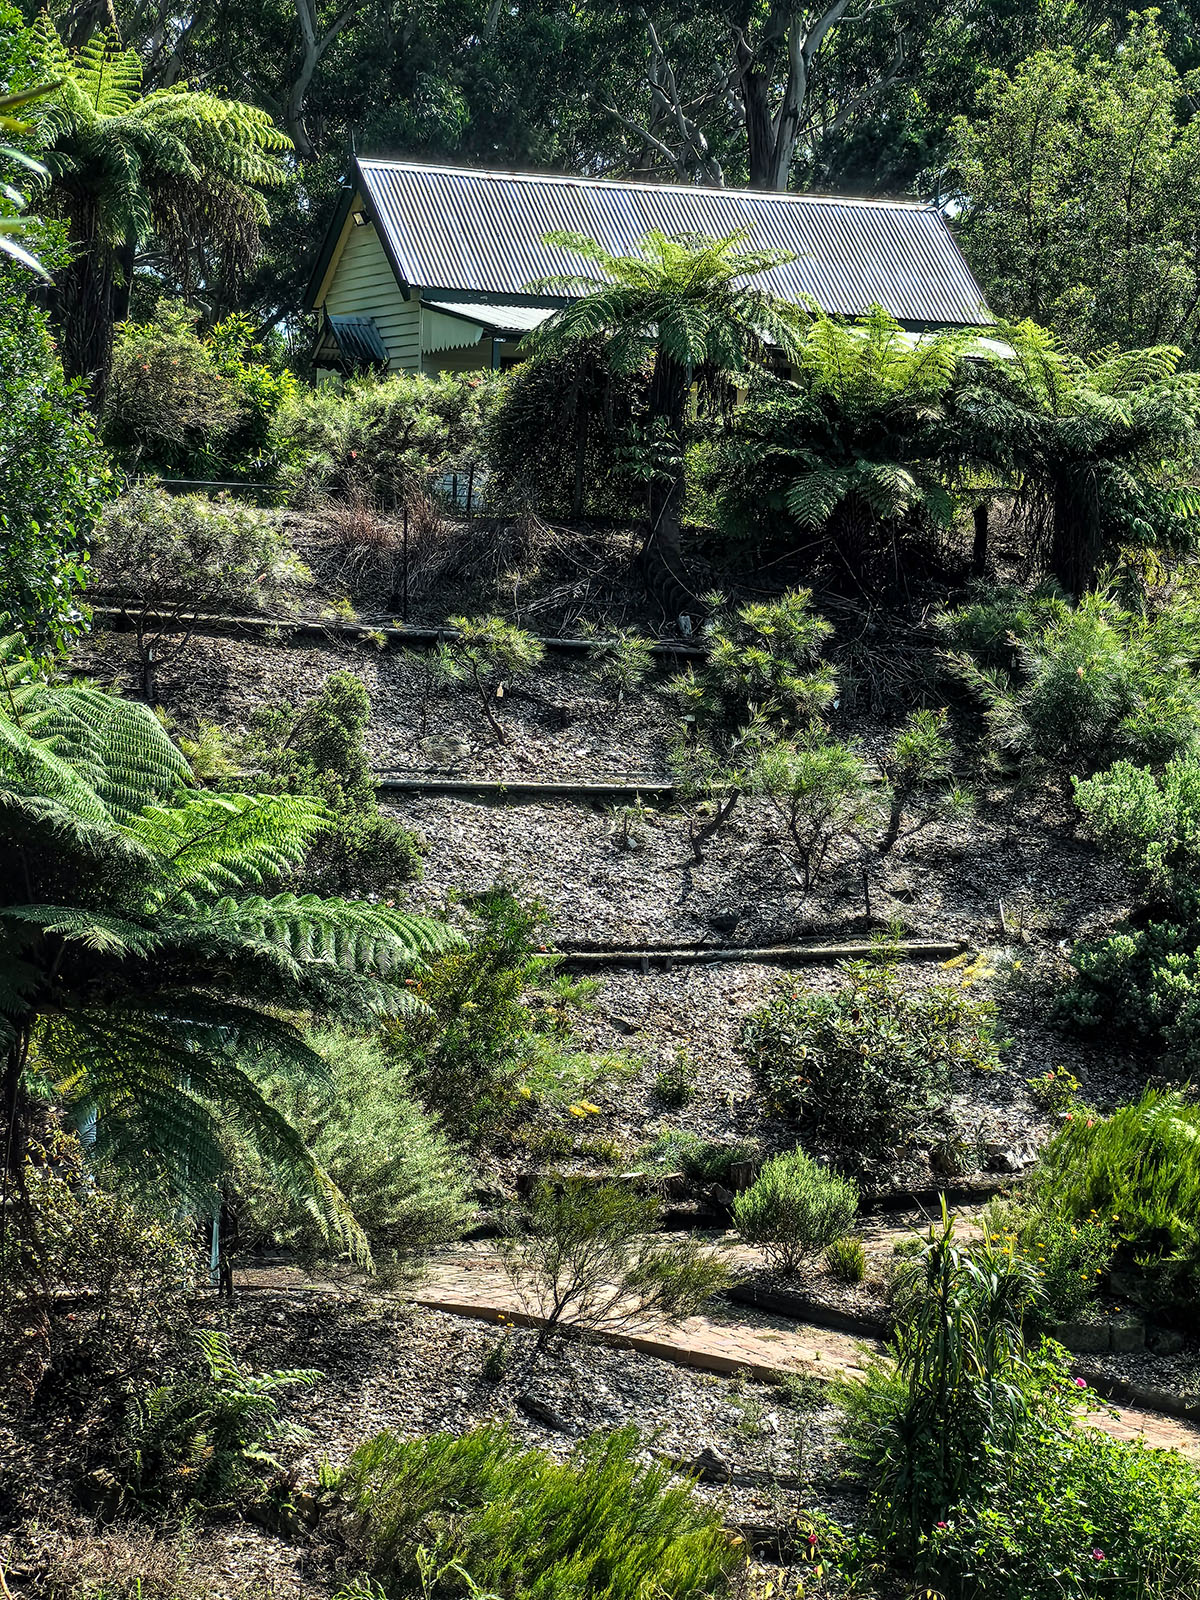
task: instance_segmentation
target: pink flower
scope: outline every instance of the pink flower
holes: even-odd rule
[[[818,1541],[818,1537],[815,1533],[811,1533],[808,1537],[808,1542],[811,1547],[816,1545]]]
[[[1087,1388],[1086,1381],[1078,1377],[1074,1380],[1076,1388],[1082,1390]]]
[[[1100,1548],[1094,1548],[1092,1552],[1093,1559],[1097,1562],[1102,1562],[1106,1559],[1105,1554]]]
[[[948,1526],[945,1521],[938,1521],[935,1526],[940,1530],[945,1530]]]

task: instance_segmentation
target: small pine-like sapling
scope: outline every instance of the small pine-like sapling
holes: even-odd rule
[[[457,634],[444,647],[451,657],[462,663],[475,687],[488,722],[498,743],[507,744],[508,738],[494,711],[494,702],[504,698],[506,679],[539,664],[544,657],[544,647],[536,637],[500,618],[492,617],[471,619],[458,617],[449,619]]]
[[[953,783],[954,745],[946,729],[946,710],[923,710],[911,714],[879,762],[889,786],[889,812],[887,825],[879,845],[880,855],[887,855],[901,837],[909,837],[927,827],[940,816],[970,812],[974,797]],[[903,827],[907,816],[910,825]]]

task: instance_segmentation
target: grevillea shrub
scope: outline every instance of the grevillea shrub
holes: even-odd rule
[[[769,1264],[786,1272],[793,1272],[806,1260],[842,1239],[857,1213],[859,1194],[856,1184],[827,1170],[799,1149],[768,1160],[749,1189],[735,1197],[732,1218],[744,1241],[762,1248]]]
[[[964,983],[904,988],[897,965],[887,959],[844,964],[844,984],[830,995],[782,984],[764,1007],[750,1016],[743,1033],[742,1045],[776,1108],[824,1142],[843,1146],[848,1156],[874,1158],[900,1145],[945,1136],[950,1126],[948,1104],[954,1084],[971,1072],[992,1070],[1000,1063],[994,1004],[969,993]]]

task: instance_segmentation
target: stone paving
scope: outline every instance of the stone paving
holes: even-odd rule
[[[681,1365],[722,1373],[741,1372],[764,1381],[792,1372],[818,1377],[856,1379],[871,1356],[880,1352],[879,1343],[807,1323],[717,1301],[704,1313],[674,1324],[648,1317],[624,1319],[598,1337]],[[430,1262],[412,1297],[415,1303],[449,1313],[494,1322],[502,1318],[524,1326],[538,1326],[543,1319],[531,1297],[516,1290],[501,1261],[485,1244],[463,1246]],[[1088,1416],[1088,1423],[1119,1439],[1140,1439],[1153,1448],[1173,1448],[1200,1461],[1200,1428],[1183,1420],[1131,1406],[1102,1405]],[[322,1286],[294,1267],[247,1267],[235,1273],[238,1287],[264,1290]],[[762,1264],[758,1253],[737,1245],[727,1252],[730,1266],[744,1269]]]
[[[653,1318],[626,1321],[599,1336],[651,1355],[684,1365],[717,1372],[739,1371],[767,1380],[789,1372],[804,1372],[812,1376],[853,1379],[861,1375],[864,1363],[881,1350],[879,1344],[803,1322],[731,1306],[726,1316],[714,1305],[713,1310],[672,1325]],[[542,1320],[531,1297],[516,1290],[500,1259],[484,1250],[468,1248],[431,1262],[414,1296],[416,1303],[452,1313],[493,1321],[503,1318],[534,1327]],[[1089,1414],[1087,1423],[1119,1439],[1139,1438],[1154,1448],[1173,1448],[1200,1460],[1200,1429],[1187,1422],[1130,1407],[1105,1407]]]

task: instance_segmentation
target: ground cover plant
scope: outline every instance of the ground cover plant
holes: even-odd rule
[[[434,1572],[447,1593],[539,1594],[547,1597],[610,1596],[615,1600],[639,1600],[651,1582],[658,1593],[676,1600],[699,1593],[719,1593],[739,1561],[715,1510],[698,1499],[689,1485],[672,1480],[670,1468],[638,1463],[640,1440],[634,1428],[592,1437],[580,1444],[570,1460],[560,1463],[540,1450],[525,1450],[501,1428],[484,1428],[456,1437],[447,1433],[403,1441],[385,1432],[361,1445],[337,1482],[338,1493],[362,1518],[350,1552],[389,1586],[409,1587]]]

